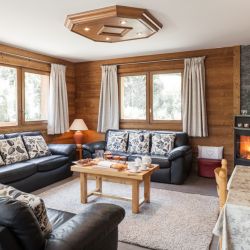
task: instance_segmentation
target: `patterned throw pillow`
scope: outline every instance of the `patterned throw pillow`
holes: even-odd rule
[[[28,160],[29,158],[28,154],[22,140],[21,136],[18,136],[18,137],[6,139],[1,139],[0,142],[0,151],[2,158],[4,161],[6,165],[22,161]]]
[[[50,152],[48,147],[43,137],[39,135],[37,136],[23,136],[24,142],[27,149],[29,155],[31,159],[34,158],[38,158],[38,157],[51,155],[51,152]]]
[[[128,133],[123,131],[109,131],[107,145],[107,150],[112,151],[126,152],[127,143],[128,139]]]
[[[152,143],[151,154],[158,155],[166,155],[174,148],[175,134],[162,134],[158,133],[152,135]]]
[[[136,133],[137,132],[131,132],[129,135],[129,143],[128,152],[131,153],[145,154],[149,153],[149,133],[144,133],[140,132]]]
[[[5,163],[2,158],[0,154],[0,166],[4,166],[5,164]]]
[[[31,208],[37,220],[44,235],[46,235],[52,231],[52,227],[47,215],[46,208],[43,200],[39,197],[35,196],[35,195],[22,192],[10,186],[0,184],[0,196],[8,197],[19,201],[26,204],[27,205]]]

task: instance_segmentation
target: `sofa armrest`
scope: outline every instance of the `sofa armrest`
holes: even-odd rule
[[[91,153],[92,154],[96,153],[95,152],[95,150],[105,150],[106,146],[106,141],[98,141],[91,143],[83,144],[83,150],[85,150]]]
[[[60,249],[61,250],[84,249],[92,249],[90,245],[96,244],[106,238],[111,232],[115,230],[124,217],[125,213],[124,209],[118,206],[110,204],[94,204],[88,207],[84,212],[76,215],[66,222],[57,228],[52,232],[47,240],[45,249],[48,250]]]
[[[184,146],[177,147],[172,150],[169,155],[169,160],[172,161],[180,157],[182,157],[187,153],[192,150],[191,147],[191,146],[186,145]]]
[[[48,144],[49,149],[53,155],[61,155],[70,156],[76,149],[76,145],[74,144]]]

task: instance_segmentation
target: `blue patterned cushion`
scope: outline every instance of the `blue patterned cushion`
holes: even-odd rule
[[[0,142],[0,151],[2,158],[6,164],[6,165],[22,161],[28,160],[29,158],[28,154],[22,140],[21,136],[18,136],[18,137],[6,139],[1,139]]]
[[[131,132],[129,135],[129,141],[128,152],[131,153],[145,154],[149,153],[149,138],[150,134],[149,133],[139,132]]]
[[[107,145],[107,150],[112,151],[126,152],[127,143],[128,137],[128,133],[124,131],[109,131]]]
[[[176,134],[166,134],[156,133],[152,135],[152,143],[151,154],[156,155],[166,155],[171,152],[174,147],[175,135]]]
[[[40,157],[45,156],[51,155],[51,152],[50,152],[46,143],[44,139],[41,135],[36,135],[38,136],[23,136],[23,139],[29,155],[31,159]]]

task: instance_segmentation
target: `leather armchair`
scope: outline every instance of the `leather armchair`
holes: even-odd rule
[[[116,250],[118,242],[118,224],[121,222],[125,215],[124,209],[118,206],[110,204],[94,204],[90,206],[83,212],[77,215],[52,209],[47,209],[48,216],[52,225],[53,231],[46,236],[43,235],[36,219],[33,213],[29,207],[19,201],[4,197],[0,197],[0,249],[3,250],[73,250]]]

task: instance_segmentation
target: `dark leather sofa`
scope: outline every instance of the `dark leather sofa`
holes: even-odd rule
[[[27,192],[31,192],[38,189],[46,186],[60,180],[68,177],[72,175],[70,168],[71,163],[75,158],[75,145],[71,144],[49,144],[48,146],[52,154],[52,155],[33,159],[4,166],[0,166],[0,183],[9,185],[14,187],[22,191]],[[34,132],[26,132],[6,134],[0,134],[0,139],[16,137],[20,135],[40,135],[42,134],[38,131]]]
[[[82,213],[76,215],[71,213],[51,209],[47,209],[47,213],[52,226],[52,232],[46,236],[43,236],[37,221],[31,209],[26,205],[16,200],[4,197],[0,197],[0,250],[116,250],[118,242],[118,225],[124,217],[125,213],[124,209],[118,206],[110,204],[94,204],[87,209]]]
[[[167,156],[157,155],[152,155],[149,153],[152,159],[152,163],[159,164],[160,169],[154,172],[151,178],[152,181],[164,183],[178,184],[182,184],[190,173],[192,165],[192,150],[189,144],[188,140],[188,136],[185,132],[169,131],[155,131],[143,130],[146,132],[150,132],[151,136],[154,133],[172,133],[176,134],[174,149]],[[107,130],[105,137],[105,141],[100,141],[89,143],[83,145],[83,158],[95,158],[95,150],[106,150],[106,146],[109,134],[109,131],[120,131],[118,130]],[[121,152],[112,152],[113,154],[118,155],[127,156],[128,161],[132,161],[136,158],[143,155],[137,154],[132,154]],[[141,132],[141,130],[125,130],[131,132]],[[150,140],[150,149],[151,147],[151,138]]]

